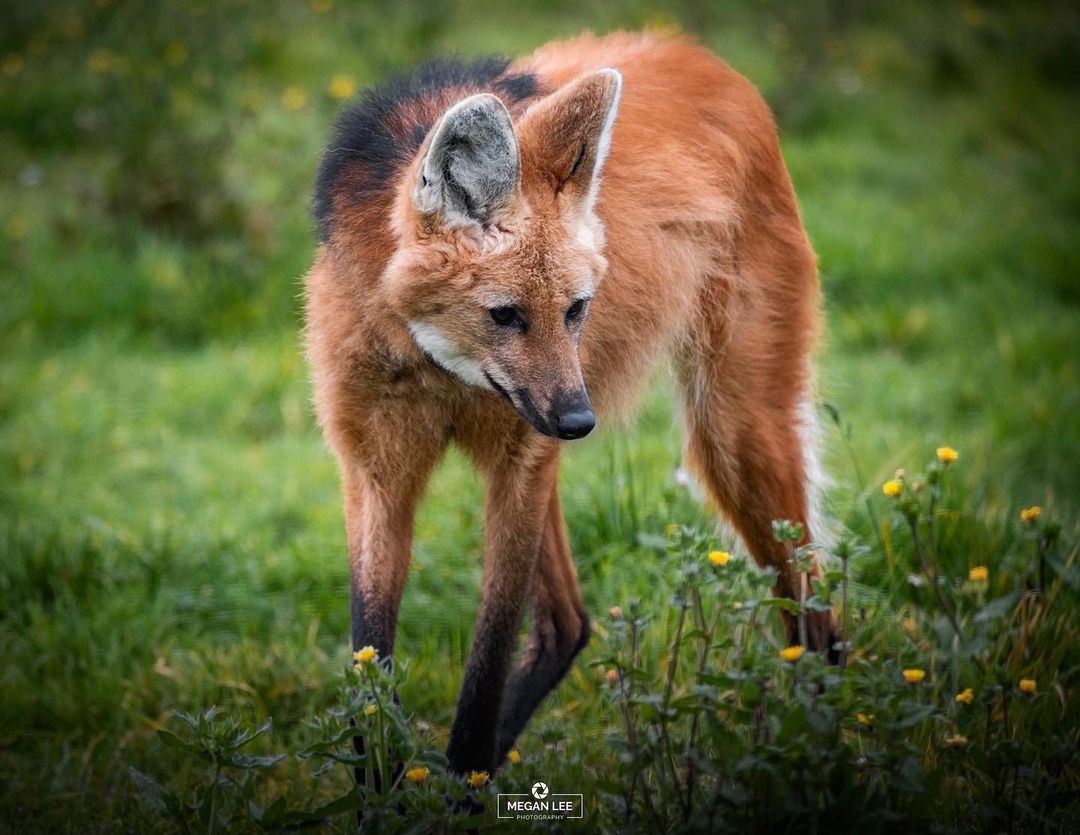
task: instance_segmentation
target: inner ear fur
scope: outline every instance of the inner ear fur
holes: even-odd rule
[[[439,216],[445,225],[452,227],[488,222],[510,199],[517,188],[520,162],[518,146],[510,116],[502,102],[492,94],[478,94],[459,102],[447,111],[433,131],[420,164],[412,195],[414,205],[424,216]]]
[[[587,74],[569,83],[529,109],[518,125],[522,156],[527,158],[549,178],[556,193],[564,196],[576,204],[591,210],[599,185],[600,175],[609,150],[621,92],[622,76],[617,70],[609,68]]]

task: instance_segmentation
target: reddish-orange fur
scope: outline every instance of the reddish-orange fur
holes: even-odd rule
[[[341,466],[354,588],[388,653],[410,556],[413,511],[434,465],[449,441],[462,446],[489,480],[483,587],[473,654],[450,746],[451,767],[495,767],[519,728],[513,720],[497,739],[472,745],[454,737],[470,732],[460,712],[501,710],[506,648],[488,637],[495,630],[518,631],[524,598],[531,593],[534,615],[531,639],[517,670],[518,689],[528,688],[539,659],[571,659],[589,630],[557,502],[558,442],[535,432],[494,392],[466,385],[424,361],[407,323],[426,316],[473,356],[496,353],[501,367],[534,387],[540,400],[583,376],[600,421],[627,408],[658,356],[673,355],[684,395],[687,460],[760,563],[778,570],[778,592],[797,597],[800,580],[787,552],[772,539],[772,519],[809,522],[798,409],[811,391],[810,355],[820,320],[815,258],[804,231],[769,109],[747,81],[689,38],[618,33],[547,45],[513,67],[539,77],[545,96],[512,113],[521,155],[520,190],[492,230],[449,230],[417,212],[409,198],[421,155],[401,173],[395,194],[339,211],[334,234],[320,249],[307,279],[307,336],[319,420]],[[581,189],[564,178],[577,149],[573,119],[590,119],[611,91],[586,75],[607,66],[622,72],[622,94],[595,212],[603,226],[579,235]],[[464,312],[480,292],[497,288],[523,299],[537,325],[511,347],[487,345],[477,320]],[[561,327],[563,309],[583,275],[597,278],[596,293],[578,348]],[[811,623],[811,643],[820,650],[832,640],[832,618],[818,618]],[[581,106],[572,119],[552,104],[561,89],[585,76],[566,96]],[[482,695],[469,691],[471,673],[501,692]],[[436,103],[442,111],[470,91]]]

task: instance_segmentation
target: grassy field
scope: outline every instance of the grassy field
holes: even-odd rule
[[[1080,257],[1080,117],[1076,105],[1078,15],[1064,4],[1013,12],[997,6],[879,7],[854,17],[811,2],[795,16],[779,4],[747,3],[713,11],[688,5],[542,3],[527,15],[463,4],[236,3],[234,9],[145,8],[124,1],[11,9],[0,36],[0,807],[15,831],[170,828],[137,793],[129,765],[186,794],[205,779],[197,758],[163,745],[156,731],[215,704],[251,724],[274,718],[262,749],[295,751],[311,738],[310,719],[338,705],[347,657],[347,581],[340,493],[334,465],[314,426],[299,339],[299,280],[314,251],[307,195],[337,102],[393,69],[440,51],[520,53],[559,35],[648,25],[693,31],[759,86],[780,115],[782,143],[821,268],[828,328],[820,359],[820,393],[842,416],[838,427],[824,413],[832,514],[869,547],[849,562],[853,660],[845,692],[869,692],[902,665],[928,668],[944,717],[953,722],[950,686],[976,668],[991,719],[1011,681],[1037,679],[1039,707],[1011,725],[1012,783],[983,780],[999,761],[977,759],[941,780],[968,779],[972,798],[1016,787],[1021,766],[1046,777],[1045,755],[1064,767],[1042,812],[957,809],[943,829],[1051,827],[1080,791],[1076,757],[1080,578],[1074,562],[1080,505]],[[638,662],[643,682],[669,668],[684,566],[717,545],[710,516],[675,480],[681,445],[666,375],[660,373],[632,426],[609,426],[566,454],[561,486],[579,572],[598,636],[520,740],[524,764],[499,777],[503,787],[546,778],[555,791],[584,791],[593,827],[623,820],[603,777],[618,759],[619,697],[604,677],[623,627],[603,613],[634,601],[650,626]],[[444,742],[471,636],[481,552],[481,488],[463,457],[449,455],[422,506],[397,647],[409,665],[400,698],[434,748]],[[978,604],[1001,598],[1006,624],[959,653],[928,590],[907,580],[920,571],[902,517],[880,492],[897,468],[919,471],[945,443],[961,451],[948,473],[937,558],[967,628],[983,636]],[[256,796],[306,804],[348,789],[345,768],[312,778],[308,762],[291,757],[260,777]],[[1017,514],[1034,504],[1061,530],[1050,550],[1041,616],[1019,604],[1039,543]],[[880,750],[904,738],[918,769],[941,769],[937,729],[899,722]],[[787,671],[763,660],[781,641],[775,613],[753,633],[762,671],[787,688]],[[857,736],[851,698],[834,706],[849,747]],[[963,583],[972,567],[988,566],[989,582],[976,598]],[[671,523],[705,533],[679,535],[663,544]],[[725,594],[754,590],[744,574]],[[998,652],[1022,637],[1024,653]],[[324,825],[347,828],[347,814]]]

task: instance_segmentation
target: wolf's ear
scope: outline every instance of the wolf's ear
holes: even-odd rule
[[[525,153],[535,158],[541,167],[551,176],[557,194],[568,196],[574,205],[587,211],[593,209],[599,189],[601,172],[609,151],[622,88],[622,75],[617,69],[607,68],[580,77],[561,88],[529,109],[519,124],[519,132]]]
[[[424,215],[439,214],[446,225],[453,227],[487,222],[517,189],[520,168],[519,151],[510,116],[502,102],[492,94],[478,94],[463,100],[449,109],[434,128],[412,192],[413,204]]]

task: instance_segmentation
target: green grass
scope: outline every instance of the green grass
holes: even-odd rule
[[[193,765],[156,741],[174,713],[219,704],[251,720],[274,717],[273,745],[296,745],[308,718],[336,703],[348,636],[347,579],[340,494],[335,467],[314,426],[298,332],[299,279],[314,250],[305,197],[335,103],[324,90],[331,75],[345,71],[364,84],[435,51],[516,53],[574,31],[680,21],[750,77],[780,109],[783,147],[821,267],[828,326],[819,364],[821,396],[840,410],[866,483],[857,484],[840,428],[826,435],[832,513],[876,548],[853,579],[879,653],[897,658],[911,649],[897,622],[930,604],[905,579],[912,569],[901,529],[891,527],[888,554],[878,553],[863,494],[887,517],[878,486],[899,467],[916,467],[942,442],[962,451],[952,498],[965,511],[943,547],[942,568],[958,578],[977,563],[1015,581],[1026,546],[1014,524],[1020,507],[1041,503],[1065,526],[1057,557],[1067,561],[1076,541],[1080,458],[1080,286],[1074,240],[1080,213],[1080,121],[1067,72],[1076,17],[1054,6],[1025,14],[987,8],[975,23],[958,12],[882,9],[799,40],[826,4],[794,22],[768,3],[702,13],[693,3],[661,10],[632,3],[617,15],[599,4],[545,4],[526,17],[469,4],[312,11],[307,4],[241,5],[236,19],[168,10],[142,33],[131,4],[26,11],[0,37],[0,62],[19,55],[20,69],[0,75],[0,745],[0,809],[29,829],[116,829],[121,821],[150,823],[126,774],[126,765],[190,782]],[[673,480],[682,448],[667,377],[660,373],[632,426],[611,426],[568,451],[562,476],[564,503],[588,607],[597,615],[636,596],[658,618],[649,649],[657,659],[672,625],[667,598],[673,563],[639,541],[675,522],[708,527],[710,516]],[[402,610],[398,652],[412,664],[402,703],[444,740],[470,640],[477,595],[482,511],[480,485],[463,458],[452,452],[436,475],[417,520],[413,568]],[[591,662],[600,656],[601,634],[522,738],[536,768],[564,763],[559,785],[596,781],[616,721]],[[135,80],[176,36],[190,44],[190,58],[157,81]],[[1076,651],[1039,676],[1060,683],[1064,716],[1075,719]],[[86,61],[101,47],[129,59],[127,74],[86,72]],[[291,761],[270,775],[271,785],[302,793],[305,772]],[[287,84],[305,89],[307,105],[291,113],[280,100]],[[829,56],[813,74],[797,68],[816,51]]]

